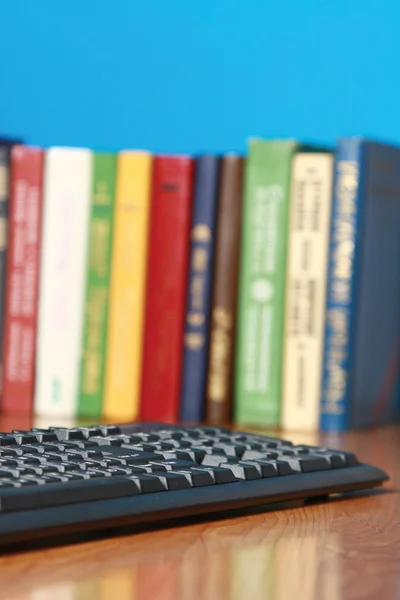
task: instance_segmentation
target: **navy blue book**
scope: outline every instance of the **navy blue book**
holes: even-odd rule
[[[327,286],[327,305],[321,403],[321,430],[326,431],[341,431],[353,427],[367,427],[391,422],[399,416],[400,263],[400,149],[360,138],[348,138],[339,141],[336,154],[330,253]]]
[[[214,252],[219,181],[220,159],[214,155],[202,155],[196,159],[193,208],[190,250],[190,259],[184,341],[180,414],[181,420],[185,422],[198,422],[204,419],[210,327],[211,297],[212,276]]]
[[[7,252],[7,237],[9,206],[10,184],[11,175],[10,171],[11,161],[11,154],[13,145],[20,143],[20,140],[16,140],[5,138],[0,138],[0,394],[2,389],[3,340],[5,304],[6,290],[6,274]]]

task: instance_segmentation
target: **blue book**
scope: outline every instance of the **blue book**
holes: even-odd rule
[[[214,155],[202,155],[196,160],[190,252],[190,258],[184,342],[180,416],[182,421],[189,422],[197,422],[202,420],[204,416],[210,327],[211,293],[213,262],[215,239],[220,159]]]
[[[327,286],[327,305],[321,400],[321,430],[326,431],[341,431],[353,427],[366,427],[390,422],[399,415],[399,350],[398,345],[400,330],[400,148],[365,140],[361,138],[347,138],[339,141],[336,154],[330,249]]]

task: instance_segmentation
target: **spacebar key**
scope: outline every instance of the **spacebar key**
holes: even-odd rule
[[[11,512],[64,505],[68,505],[86,502],[118,498],[140,494],[140,487],[135,481],[121,477],[107,477],[103,478],[71,481],[60,483],[12,488],[7,488],[0,491],[0,513]]]

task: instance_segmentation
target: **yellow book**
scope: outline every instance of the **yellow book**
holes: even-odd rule
[[[152,157],[149,153],[140,151],[123,151],[118,155],[111,275],[110,297],[103,413],[107,419],[133,420],[138,417],[142,355],[142,346],[147,256],[147,244],[150,198],[150,190]]]

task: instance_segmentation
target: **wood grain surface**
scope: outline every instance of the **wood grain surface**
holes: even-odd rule
[[[400,598],[400,427],[391,427],[373,431],[352,433],[341,436],[295,435],[286,436],[298,443],[317,443],[356,452],[361,459],[381,467],[390,474],[392,480],[378,490],[333,499],[328,502],[261,512],[251,511],[215,521],[185,522],[178,526],[143,532],[95,541],[87,541],[62,547],[25,551],[0,557],[0,598],[26,600],[104,600],[110,598],[117,600],[286,600],[290,599],[325,600],[371,599],[387,600]],[[0,430],[30,427],[22,420],[1,420]]]

